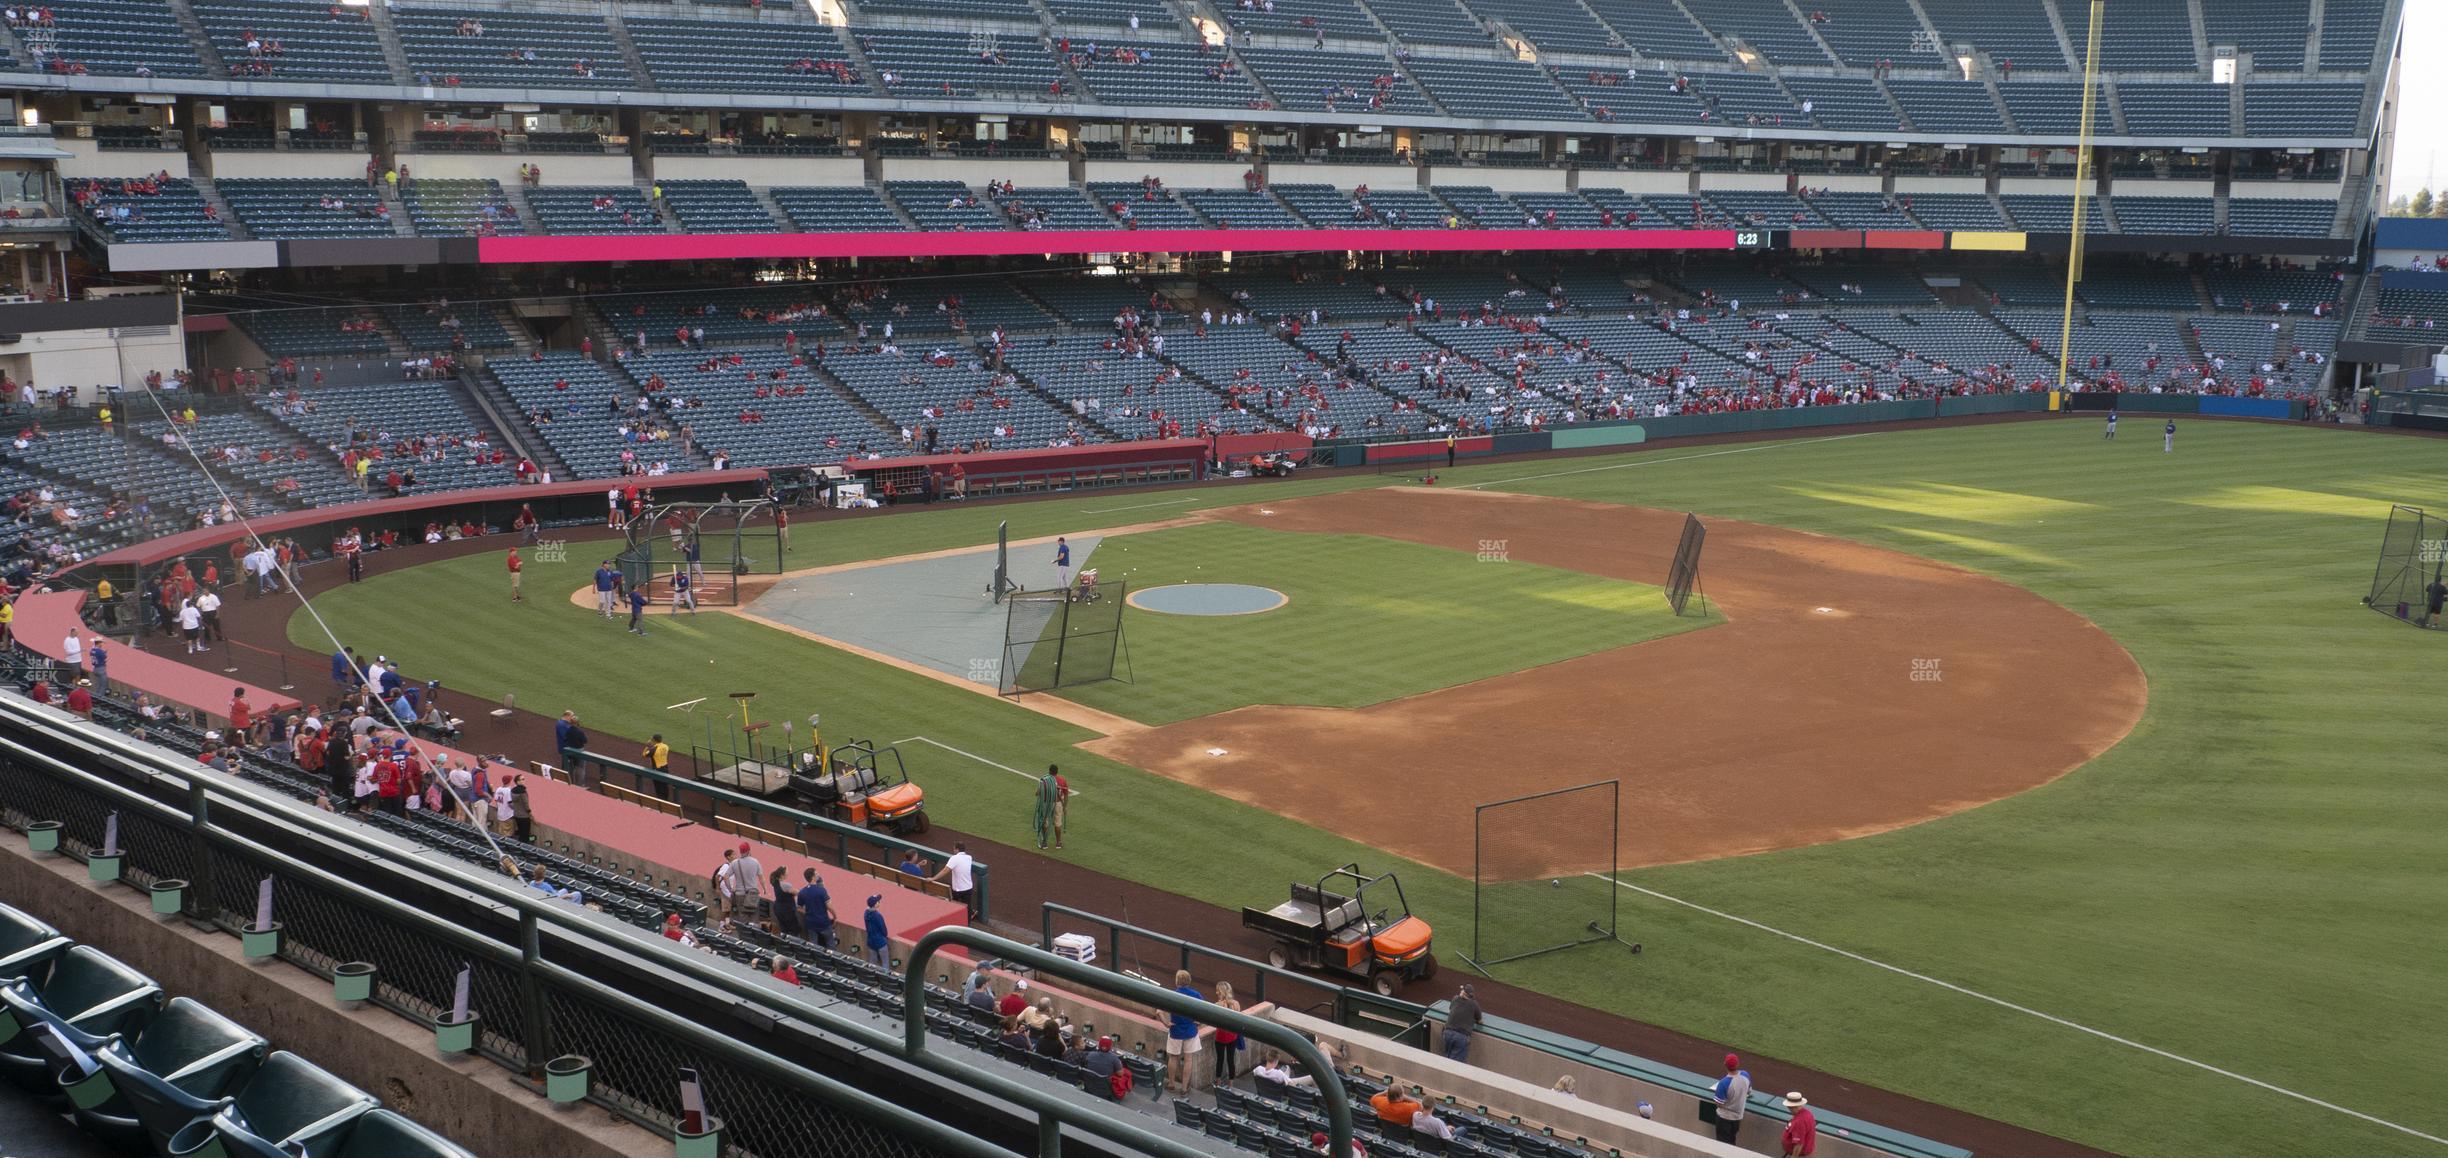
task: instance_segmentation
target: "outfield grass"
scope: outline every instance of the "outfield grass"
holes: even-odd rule
[[[2277,426],[2184,421],[2175,456],[2149,438],[2102,444],[2094,420],[2068,420],[1500,464],[1448,472],[1445,482],[1698,511],[1859,539],[1972,567],[2025,586],[2092,618],[2130,648],[2150,678],[2151,706],[2134,735],[2087,767],[2036,791],[1927,824],[1835,845],[1627,874],[1628,882],[2435,1135],[2448,1136],[2437,1087],[2448,1066],[2448,996],[2438,982],[2448,946],[2448,890],[2438,882],[2448,797],[2433,737],[2448,643],[2359,608],[2390,501],[2448,508],[2442,443]],[[929,736],[1022,769],[1058,759],[1078,786],[1069,860],[1225,905],[1278,900],[1288,875],[1349,860],[1401,869],[1413,905],[1453,939],[1467,930],[1468,882],[1069,748],[1087,733],[1005,704],[712,615],[635,639],[551,597],[509,606],[489,555],[388,575],[317,601],[354,646],[384,651],[468,694],[582,708],[598,730],[640,733],[667,726],[660,705],[722,689],[753,672],[781,717],[817,709],[862,737]],[[1622,919],[1647,953],[1587,949],[1505,967],[1505,980],[2127,1154],[2435,1155],[2438,1144],[1695,909],[1627,891]],[[1245,489],[934,512],[800,527],[794,567],[981,543],[1006,516],[1016,537],[1116,526],[1252,497]],[[1028,839],[1027,781],[960,757],[915,753],[911,762],[944,823],[1013,843]],[[594,560],[529,566],[531,591],[576,589]],[[1368,477],[1305,479],[1260,492],[1270,498],[1381,482]],[[2033,712],[2084,688],[2034,687]],[[292,637],[325,650],[302,616]],[[1842,1091],[1812,1094],[1841,1112]]]
[[[1361,707],[1706,626],[1716,619],[1675,618],[1658,587],[1530,564],[1493,565],[1474,554],[1366,535],[1281,532],[1237,523],[1214,523],[1106,538],[1090,560],[1105,581],[1127,580],[1135,591],[1184,581],[1246,583],[1272,588],[1289,597],[1279,610],[1244,616],[1201,617],[1134,611],[1126,618],[1131,680],[1067,688],[1064,697],[1148,724],[1169,723],[1256,704]]]

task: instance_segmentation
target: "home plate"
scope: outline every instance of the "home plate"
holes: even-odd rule
[[[1221,757],[1227,754],[1227,750],[1220,747],[1210,747],[1205,751],[1212,757]]]

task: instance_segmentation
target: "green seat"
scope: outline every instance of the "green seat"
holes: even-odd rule
[[[38,982],[47,976],[52,963],[70,947],[72,942],[50,926],[15,908],[0,904],[0,978],[30,977]]]
[[[200,1118],[209,1118],[229,1104],[231,1092],[247,1084],[263,1063],[269,1045],[261,1036],[190,998],[172,999],[159,1016],[134,1038],[118,1037],[107,1042],[94,1056],[116,1090],[111,1100],[93,1110],[76,1112],[81,1127],[124,1150],[143,1150],[148,1142],[158,1152],[174,1134]]]
[[[338,1152],[357,1123],[378,1105],[375,1098],[294,1054],[284,1051],[273,1052],[233,1101],[214,1116],[211,1128],[232,1158],[286,1158],[282,1146],[295,1142],[314,1152]]]
[[[474,1153],[405,1117],[390,1110],[378,1109],[360,1118],[345,1146],[332,1152],[336,1158],[475,1158]]]
[[[22,977],[0,985],[0,1011],[12,1016],[20,1027],[49,1023],[80,1049],[95,1050],[112,1034],[138,1034],[161,1009],[164,995],[160,986],[139,972],[88,946],[76,946],[61,955],[41,985]],[[46,1057],[22,1030],[0,1045],[0,1073],[24,1089],[48,1101],[62,1101]]]

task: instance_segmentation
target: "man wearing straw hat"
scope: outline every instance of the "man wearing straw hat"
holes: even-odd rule
[[[1781,1153],[1787,1158],[1808,1158],[1815,1153],[1816,1129],[1815,1114],[1810,1110],[1808,1101],[1800,1092],[1790,1092],[1784,1096],[1783,1104],[1791,1115],[1789,1123],[1781,1136]]]

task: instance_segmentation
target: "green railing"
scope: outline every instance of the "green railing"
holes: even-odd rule
[[[275,920],[284,924],[282,958],[320,974],[351,960],[372,960],[380,969],[376,1003],[423,1020],[450,1006],[450,979],[463,964],[476,971],[476,1009],[511,1013],[479,1035],[478,1053],[533,1075],[560,1053],[584,1052],[594,1059],[606,1104],[638,1120],[667,1124],[676,1114],[671,1063],[715,1065],[738,1101],[715,1113],[764,1136],[764,1148],[735,1142],[768,1158],[802,1152],[789,1138],[822,1135],[811,1114],[877,1133],[874,1154],[1008,1154],[979,1135],[1033,1132],[1038,1154],[1058,1154],[1065,1131],[1099,1140],[1096,1151],[1187,1158],[1202,1151],[1028,1081],[924,1047],[925,964],[950,937],[983,953],[1062,972],[1037,950],[961,926],[942,931],[909,965],[908,1035],[839,1015],[826,1005],[725,961],[525,889],[479,869],[396,848],[353,824],[217,773],[196,775],[194,763],[102,727],[0,696],[0,807],[21,820],[60,820],[65,851],[79,855],[100,843],[104,815],[117,813],[127,881],[188,880],[184,912],[229,930],[251,923],[256,881],[276,877]],[[1060,975],[1115,998],[1195,1012],[1205,1021],[1243,1027],[1227,1013],[1126,978],[1083,967]],[[921,1095],[958,1110],[981,1130],[973,1134],[907,1109]],[[1315,1063],[1323,1061],[1279,1026],[1249,1032]],[[889,1097],[855,1083],[861,1076],[898,1083]],[[895,1075],[875,1068],[889,1058],[920,1072]],[[829,1056],[839,1077],[814,1068]],[[621,1073],[647,1076],[621,1086]]]

